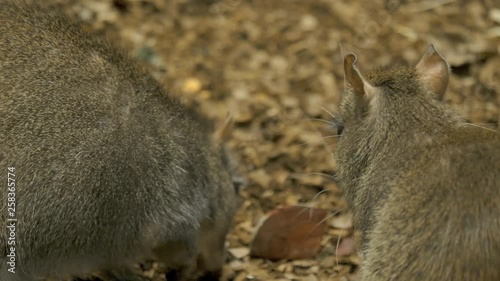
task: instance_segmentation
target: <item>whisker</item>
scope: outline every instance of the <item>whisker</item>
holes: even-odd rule
[[[438,1],[423,1],[419,3],[417,3],[413,5],[409,5],[405,10],[409,13],[418,13],[434,9],[449,3],[451,3],[455,0],[440,0]]]
[[[315,225],[311,231],[313,231],[313,230],[324,222],[336,215],[340,213],[341,211],[339,210],[337,211],[336,211],[330,214],[323,219]]]
[[[329,136],[323,136],[319,139],[323,139],[336,138],[340,137],[340,135],[331,135]],[[302,146],[304,146],[311,143],[309,142],[305,142],[303,143],[296,145],[300,147]]]
[[[343,237],[342,233],[338,235],[338,237],[336,245],[335,254],[335,258],[337,266],[338,266],[339,261],[338,260],[338,250],[340,245],[340,241],[341,241]],[[348,209],[348,207],[346,207],[343,209],[338,211],[339,214],[341,212]],[[346,228],[339,228],[344,230]]]
[[[323,189],[323,190],[319,192],[315,195],[311,201],[314,202],[314,201],[317,197],[317,196],[321,194],[330,191],[326,189]],[[312,218],[312,207],[306,206],[305,207],[310,210],[310,216],[309,220],[313,219]],[[301,215],[306,209],[305,209],[301,211],[297,216],[297,217]]]
[[[320,139],[336,138],[340,137],[340,135],[336,134],[337,135],[324,136]]]
[[[327,108],[321,107],[323,111],[324,111],[332,117],[333,121],[331,121],[333,127],[338,129],[340,125],[344,123],[342,117],[339,115],[337,116],[326,109]]]
[[[306,211],[308,210],[309,212],[309,222],[312,218],[312,213],[313,207],[308,206],[304,205],[303,207],[305,208],[297,214],[295,218],[297,218]]]
[[[328,124],[332,127],[334,128],[338,127],[336,123],[334,122],[329,121],[319,118],[305,118],[314,121],[319,121],[324,122]],[[326,150],[331,154],[333,153],[327,142],[323,139],[323,143]],[[314,128],[316,132],[322,136],[323,136],[321,132],[320,132],[318,128]]]
[[[334,114],[324,107],[322,105],[320,108],[324,111],[334,119],[336,120],[337,118]]]
[[[297,179],[301,177],[312,175],[317,175],[325,177],[335,181],[336,180],[334,176],[323,173],[294,173],[290,174],[291,177]]]
[[[329,154],[332,155],[333,155],[333,152],[329,145],[323,137],[322,139],[324,146],[325,150],[328,151]],[[319,130],[317,128],[316,131],[322,136],[323,136]]]
[[[334,122],[319,118],[305,118],[305,120],[315,121],[319,121],[329,124],[331,126],[335,126],[335,123]]]
[[[336,265],[338,266],[339,265],[338,256],[338,251],[340,244],[341,238],[342,240],[342,236],[341,233],[338,237],[336,245],[335,256]]]
[[[303,143],[296,145],[300,147],[310,144],[308,142],[305,142]]]
[[[497,130],[485,127],[478,125],[478,123],[475,124],[471,123],[464,123],[467,125],[480,128],[483,129],[495,132],[499,132]]]
[[[321,194],[330,191],[328,189],[324,189],[319,192],[313,197],[312,201],[316,200],[317,196],[319,196]]]
[[[308,159],[301,167],[302,169],[306,167],[308,163],[309,164],[311,160],[312,159]]]

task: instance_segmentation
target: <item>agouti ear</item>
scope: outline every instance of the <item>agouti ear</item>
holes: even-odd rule
[[[368,83],[363,77],[359,71],[357,67],[357,57],[354,53],[350,53],[345,57],[344,62],[344,70],[346,82],[353,89],[356,94],[365,95],[369,96],[375,94],[375,88]]]
[[[449,80],[449,66],[445,59],[438,53],[434,45],[431,44],[426,51],[416,66],[416,70],[419,74],[424,84],[436,95],[439,100],[442,100],[448,84]]]
[[[349,53],[344,59],[344,70],[345,82],[348,86],[352,88],[357,97],[358,109],[366,110],[369,103],[374,97],[376,93],[376,89],[369,83],[365,80],[359,71],[357,67],[357,56],[353,53]]]

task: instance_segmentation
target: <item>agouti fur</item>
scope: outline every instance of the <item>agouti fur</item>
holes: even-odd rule
[[[127,55],[112,47],[103,39],[96,38],[82,31],[80,27],[55,9],[46,9],[39,4],[0,0],[0,177],[1,181],[0,204],[0,281],[26,281],[41,277],[63,278],[97,272],[106,280],[143,280],[128,265],[150,257],[158,259],[175,272],[169,280],[186,280],[200,272],[216,277],[224,263],[225,240],[236,206],[236,196],[221,140],[202,117],[182,106],[173,96],[166,94],[160,85]],[[7,229],[7,175],[9,167],[15,167],[15,216],[17,220],[15,245],[7,244],[10,233]],[[15,273],[10,273],[6,257],[11,251],[15,247]]]
[[[344,58],[344,68],[347,90],[340,107],[343,129],[337,148],[338,180],[353,211],[354,228],[361,232],[360,247],[364,260],[361,267],[361,281],[435,281],[452,280],[487,281],[500,280],[500,136],[498,132],[469,124],[442,102],[449,78],[449,65],[431,44],[415,67],[398,67],[377,69],[363,76],[357,68],[357,57],[352,53]]]

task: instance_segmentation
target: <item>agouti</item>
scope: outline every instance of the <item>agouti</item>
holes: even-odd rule
[[[361,267],[361,280],[366,281],[423,281],[463,280],[486,281],[500,280],[500,133],[469,124],[442,101],[450,76],[448,64],[431,44],[415,67],[398,67],[377,69],[362,75],[357,66],[357,57],[353,54],[347,55],[344,60],[345,81],[348,89],[341,104],[340,113],[343,128],[337,148],[338,180],[354,213],[354,227],[361,232],[360,247],[364,260]]]
[[[101,39],[83,32],[78,25],[56,10],[23,1],[0,0],[0,178],[2,183],[0,195],[0,257],[0,281],[27,281],[42,277],[64,278],[97,272],[106,280],[144,280],[128,266],[145,258],[156,258],[173,271],[168,280],[187,280],[196,276],[216,278],[224,262],[225,241],[236,207],[236,196],[222,138],[203,117],[184,107],[128,56]]]

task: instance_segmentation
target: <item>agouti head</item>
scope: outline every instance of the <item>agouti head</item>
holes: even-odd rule
[[[497,234],[500,230],[500,169],[500,136],[497,132],[466,123],[452,108],[441,102],[449,80],[449,65],[431,44],[415,67],[396,67],[373,70],[364,75],[358,70],[355,54],[347,55],[344,61],[345,78],[347,89],[340,108],[341,134],[337,147],[337,174],[339,185],[345,194],[353,213],[353,225],[360,233],[360,249],[364,258],[361,268],[361,279],[375,281],[398,280],[412,281],[423,280],[500,280],[500,239]]]
[[[420,142],[437,138],[447,130],[447,125],[459,119],[455,113],[445,110],[441,102],[449,80],[449,67],[447,63],[431,44],[415,68],[405,66],[375,69],[362,75],[358,68],[356,55],[350,54],[345,57],[344,66],[346,89],[340,108],[340,117],[338,121],[341,132],[336,154],[339,168],[337,172],[340,181],[347,187],[354,186],[367,167],[373,161],[373,157],[381,153],[404,151],[406,146],[417,140]],[[354,196],[355,190],[346,189],[348,199]]]

